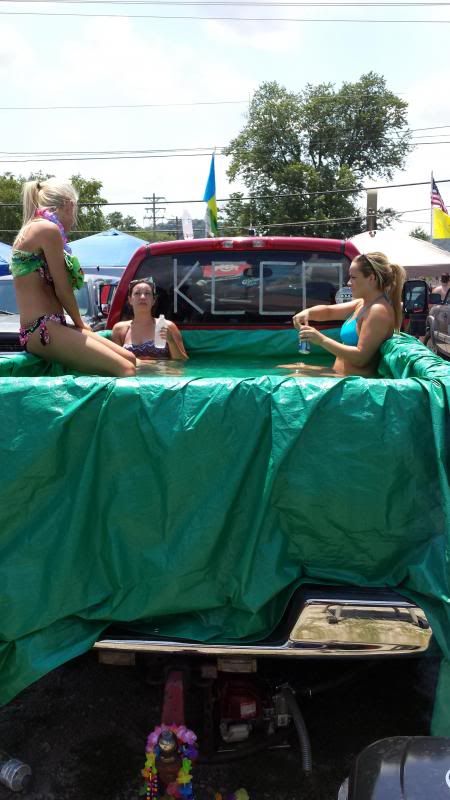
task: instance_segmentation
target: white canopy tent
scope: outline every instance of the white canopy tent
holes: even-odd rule
[[[400,232],[389,230],[380,230],[373,233],[366,232],[355,235],[350,240],[361,253],[369,253],[375,251],[382,251],[392,263],[397,263],[405,267],[409,278],[417,278],[422,277],[433,279],[433,283],[440,279],[440,275],[445,272],[450,272],[450,253],[429,242],[415,238]]]

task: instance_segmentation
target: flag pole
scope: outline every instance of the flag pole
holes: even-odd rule
[[[431,171],[430,192],[431,217],[430,218],[430,240],[432,243],[433,239],[433,213],[434,213],[432,200],[433,192],[433,171]]]

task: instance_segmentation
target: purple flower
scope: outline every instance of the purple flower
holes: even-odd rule
[[[163,729],[159,726],[154,729],[154,731],[148,736],[147,741],[147,750],[152,749],[156,746],[159,737]]]
[[[186,730],[186,734],[185,735],[184,740],[188,745],[192,745],[196,742],[197,738],[197,737],[192,730]]]

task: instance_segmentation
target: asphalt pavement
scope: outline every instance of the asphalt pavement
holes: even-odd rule
[[[0,800],[19,796],[25,800],[131,800],[139,797],[146,735],[159,721],[162,690],[154,676],[162,675],[162,664],[127,667],[108,666],[98,663],[96,653],[91,652],[56,670],[31,686],[0,711],[0,747],[32,766],[33,780],[28,790],[17,796],[0,787]],[[297,690],[297,696],[310,736],[313,760],[313,780],[307,780],[302,772],[298,742],[293,730],[278,749],[259,751],[250,757],[218,765],[204,763],[196,766],[194,774],[196,800],[214,800],[216,791],[225,796],[243,786],[252,800],[337,800],[339,786],[346,776],[357,753],[376,739],[398,735],[423,735],[429,732],[438,663],[436,659],[428,658],[423,660],[350,664],[337,661],[276,664],[274,678],[284,680]],[[202,706],[192,693],[188,703],[188,713],[197,727],[201,746]]]

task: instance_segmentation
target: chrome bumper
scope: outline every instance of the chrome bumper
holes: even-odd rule
[[[419,654],[427,650],[432,632],[423,610],[406,600],[358,600],[333,596],[306,600],[286,640],[279,642],[266,640],[254,643],[238,644],[213,644],[179,640],[171,641],[160,638],[101,638],[93,647],[102,650],[127,651],[142,653],[237,657],[310,657],[339,656],[346,657],[395,656]]]

